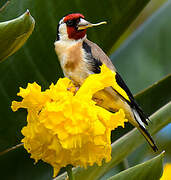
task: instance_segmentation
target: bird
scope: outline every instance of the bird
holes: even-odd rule
[[[94,43],[87,39],[87,28],[101,25],[106,23],[105,21],[98,23],[93,24],[86,20],[84,16],[80,13],[72,13],[66,15],[62,17],[57,26],[57,30],[56,39],[54,43],[56,53],[65,77],[67,77],[79,88],[87,77],[91,74],[96,74],[101,72],[101,67],[104,63],[110,70],[115,72],[115,78],[118,86],[122,89],[124,93],[118,92],[117,88],[113,87],[107,87],[93,95],[93,99],[99,107],[100,106],[113,113],[118,111],[121,107],[123,109],[129,122],[138,129],[145,138],[154,151],[155,153],[158,149],[153,140],[151,136],[146,129],[146,125],[148,125],[149,118],[148,117],[137,103],[128,87],[114,66],[110,59],[98,45]]]

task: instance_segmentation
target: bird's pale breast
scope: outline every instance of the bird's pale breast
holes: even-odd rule
[[[61,65],[64,72],[65,76],[71,79],[77,84],[82,84],[85,79],[86,78],[87,78],[90,73],[88,69],[88,63],[87,65],[85,58],[84,60],[85,54],[85,53],[83,49],[82,48],[82,42],[72,43],[68,44],[67,42],[63,43],[65,42],[59,43],[61,42],[56,42],[55,45],[55,50],[57,54]]]

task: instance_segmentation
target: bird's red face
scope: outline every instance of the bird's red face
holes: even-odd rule
[[[68,38],[76,40],[80,39],[84,37],[86,33],[86,29],[80,30],[78,30],[78,26],[81,20],[85,18],[84,17],[82,14],[76,13],[74,14],[70,14],[66,16],[65,17],[63,21],[65,22],[63,23],[66,23],[67,30],[68,36]]]
[[[86,29],[90,27],[97,26],[103,24],[107,23],[106,22],[96,23],[98,24],[93,24],[85,20],[83,15],[79,13],[73,13],[68,15],[67,14],[64,18],[63,17],[59,23],[57,31],[57,40],[61,39],[66,40],[66,39],[77,40],[84,38],[86,34]]]

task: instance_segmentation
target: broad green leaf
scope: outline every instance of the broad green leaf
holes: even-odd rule
[[[130,132],[126,134],[122,137],[112,144],[112,159],[109,163],[105,163],[104,162],[102,166],[99,166],[95,165],[86,169],[80,168],[76,168],[75,167],[74,172],[76,179],[80,180],[79,179],[85,180],[87,179],[92,180],[96,180],[103,176],[103,175],[120,162],[132,152],[141,144],[146,141],[145,140],[144,138],[137,129],[135,129]],[[170,112],[171,106],[171,102],[166,105],[153,114],[150,118],[152,123],[149,124],[148,130],[152,135],[156,133],[165,126],[170,123],[171,123],[171,110]],[[61,180],[65,179],[66,175],[67,174],[62,175],[55,179],[57,180]],[[161,151],[160,148],[159,151]]]
[[[171,73],[171,60],[170,62],[171,56],[170,46],[171,38],[170,34],[171,30],[171,25],[170,21],[171,17],[171,1],[169,1],[166,3],[156,12],[128,38],[125,42],[111,57],[112,60],[115,65],[125,81],[132,91],[134,93],[136,93],[157,81],[165,76],[169,73]],[[162,97],[162,92],[161,95]]]
[[[0,61],[4,60],[5,59],[9,56],[16,52],[20,47],[24,44],[31,34],[34,28],[34,24],[35,24],[34,20],[30,14],[31,13],[27,10],[24,14],[15,19],[9,21],[1,22],[0,25]]]
[[[171,84],[171,75],[168,75],[168,76],[161,80],[153,84],[153,85],[139,93],[138,93],[135,97],[138,103],[142,105],[141,106],[144,111],[148,115],[150,115],[167,103],[170,101],[171,101],[171,87],[168,85]]]
[[[143,180],[147,179],[154,180],[159,180],[162,175],[163,164],[163,160],[164,152],[159,155],[141,164],[135,166],[124,171],[123,171],[116,175],[108,179],[109,180],[123,180],[127,179],[134,180]]]

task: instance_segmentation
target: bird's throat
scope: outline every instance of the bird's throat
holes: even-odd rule
[[[86,34],[86,29],[82,30],[78,30],[74,27],[67,27],[68,38],[71,39],[78,40],[84,38]]]

